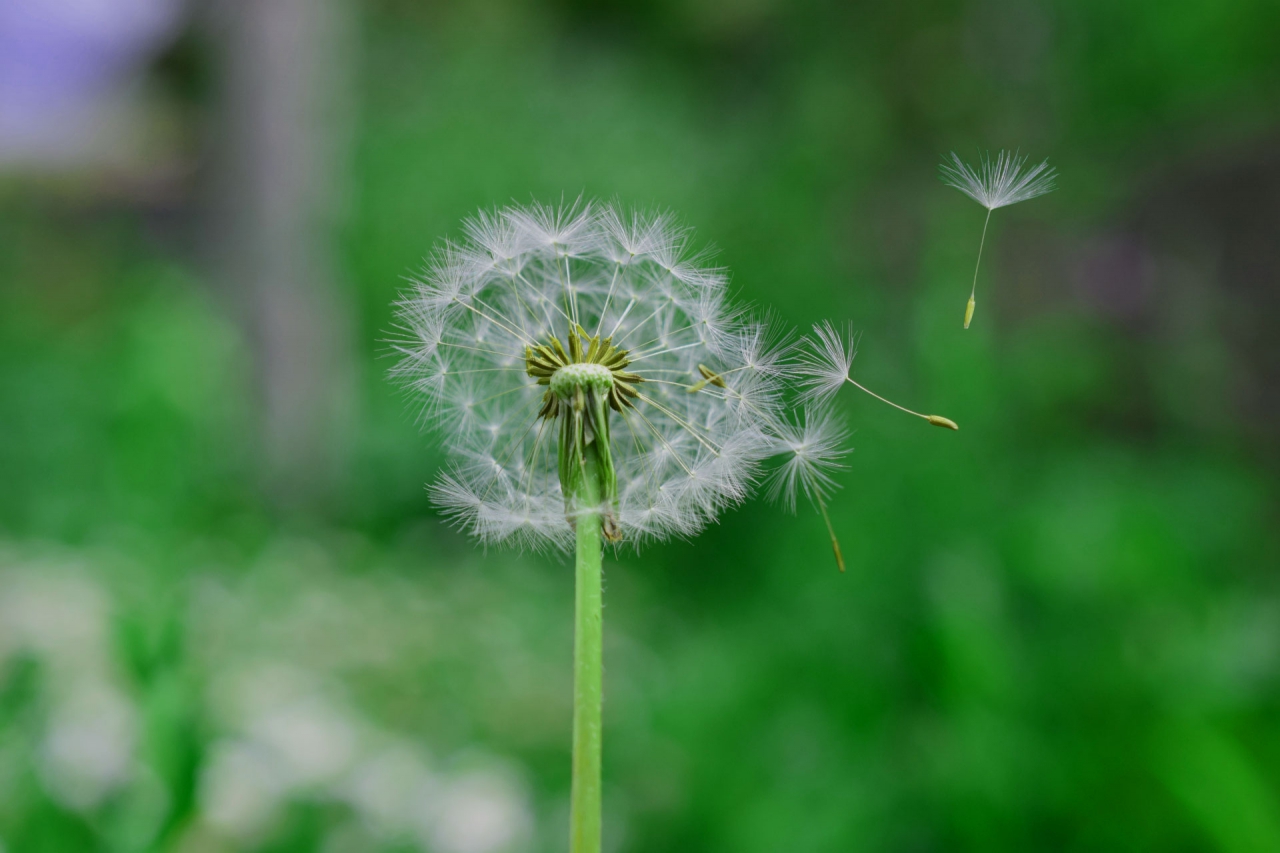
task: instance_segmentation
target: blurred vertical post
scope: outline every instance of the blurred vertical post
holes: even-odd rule
[[[343,0],[216,0],[210,14],[221,63],[221,109],[214,189],[219,226],[214,229],[218,261],[242,312],[254,354],[259,406],[261,469],[268,494],[280,504],[295,505],[330,495],[340,475],[354,413],[353,316],[338,287],[334,247],[342,204],[341,180],[350,125],[348,106],[353,63],[350,19]]]

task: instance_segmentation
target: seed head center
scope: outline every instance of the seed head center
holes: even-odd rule
[[[632,399],[641,396],[636,387],[644,378],[625,369],[631,363],[627,352],[613,345],[611,339],[591,336],[579,325],[568,334],[568,347],[563,346],[558,338],[552,337],[549,343],[525,347],[526,374],[537,379],[537,385],[548,386],[538,417],[552,419],[557,417],[561,409],[560,402],[576,397],[579,391],[589,392],[617,413],[633,406]]]
[[[608,368],[600,364],[590,363],[571,363],[560,368],[551,376],[549,386],[552,393],[561,398],[570,398],[578,388],[606,393],[614,386],[613,372]]]

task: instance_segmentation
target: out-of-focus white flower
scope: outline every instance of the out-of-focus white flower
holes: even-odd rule
[[[137,739],[137,710],[126,693],[119,688],[110,653],[108,629],[109,601],[106,592],[78,566],[55,559],[24,560],[11,567],[6,552],[0,555],[0,664],[12,654],[27,653],[39,660],[43,677],[41,695],[46,716],[38,745],[32,752],[38,776],[52,798],[70,810],[91,811],[137,779],[140,768],[134,756]]]
[[[312,672],[275,661],[255,661],[220,675],[210,692],[216,714],[224,726],[269,755],[278,775],[288,786],[303,788],[336,781],[359,755],[365,727],[357,715],[349,709],[329,683]]]
[[[390,836],[411,830],[421,821],[422,804],[438,801],[443,782],[428,768],[410,743],[398,743],[371,754],[352,768],[340,788],[340,796],[352,805],[375,835]]]
[[[421,609],[388,610],[389,603],[405,604],[404,588],[392,584],[371,597],[372,585],[361,583],[327,594],[292,599],[285,611],[270,603],[275,634],[252,631],[264,621],[264,608],[233,606],[238,599],[230,595],[201,612],[222,617],[202,631],[199,646],[207,653],[209,722],[222,734],[208,746],[197,788],[199,820],[191,835],[212,844],[254,845],[267,836],[292,803],[344,804],[352,810],[348,834],[331,838],[335,851],[383,845],[445,851],[500,851],[524,849],[533,822],[531,802],[513,762],[487,755],[479,768],[469,753],[466,771],[453,775],[430,765],[423,750],[405,735],[386,731],[346,702],[332,677],[289,655],[267,654],[264,647],[280,643],[279,625],[288,625],[288,633],[309,637],[332,625],[338,601],[353,610],[352,620],[384,624],[393,639],[397,622],[419,620]],[[165,785],[138,756],[138,710],[114,679],[108,631],[109,592],[84,572],[60,562],[22,562],[14,569],[0,542],[0,663],[11,654],[32,654],[44,672],[40,726],[34,748],[0,749],[0,788],[31,755],[37,776],[51,798],[66,808],[99,817],[123,801],[131,819],[119,839],[135,848],[151,842],[169,807]],[[246,639],[254,655],[247,660],[209,640],[226,634]],[[202,604],[210,605],[209,591],[222,588],[204,584]]]
[[[62,674],[101,672],[107,668],[106,637],[108,602],[101,588],[88,578],[59,566],[40,565],[36,567],[0,575],[0,659],[13,649],[27,649],[39,654]]]
[[[273,756],[259,745],[247,741],[230,739],[216,743],[209,750],[209,758],[201,778],[198,793],[201,815],[206,824],[234,838],[246,839],[257,836],[268,828],[289,793],[288,783]]]
[[[533,817],[529,808],[527,796],[509,774],[488,770],[477,770],[455,778],[444,788],[434,806],[432,818],[424,825],[424,840],[428,849],[448,853],[496,853],[512,849],[528,837],[533,825]]]
[[[272,709],[250,723],[248,733],[254,740],[268,749],[292,784],[302,786],[313,785],[334,780],[347,768],[357,750],[357,731],[346,715],[335,706],[317,697],[308,698]]]
[[[133,706],[123,694],[108,685],[80,683],[74,685],[70,694],[59,699],[49,721],[41,752],[40,775],[52,795],[69,808],[84,810],[97,806],[107,795],[127,782],[133,767],[133,752],[136,735],[136,715]]]
[[[463,527],[485,542],[510,541],[524,546],[569,545],[573,518],[582,513],[599,514],[607,539],[633,542],[693,534],[751,493],[761,463],[782,447],[778,441],[790,428],[780,414],[793,407],[797,381],[788,343],[767,318],[753,318],[726,297],[726,274],[687,257],[688,233],[661,215],[628,215],[609,205],[534,206],[482,213],[465,224],[466,241],[442,246],[415,287],[398,305],[403,359],[394,372],[416,394],[426,419],[442,427],[452,467],[431,489],[432,498]]]

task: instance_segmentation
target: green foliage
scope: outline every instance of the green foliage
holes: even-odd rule
[[[1234,297],[1213,274],[1192,269],[1191,297],[1163,278],[1135,321],[1099,308],[1060,270],[1077,234],[1107,233],[1150,197],[1152,180],[1275,131],[1280,91],[1277,10],[1267,2],[888,4],[716,2],[435,9],[387,1],[365,9],[350,212],[340,248],[359,343],[360,417],[340,498],[326,510],[282,516],[256,490],[252,352],[205,270],[157,246],[139,215],[68,211],[26,186],[0,200],[0,838],[6,851],[461,850],[423,802],[501,806],[513,849],[563,850],[567,828],[572,582],[566,559],[479,552],[433,517],[422,486],[439,460],[382,374],[391,303],[403,273],[475,207],[579,193],[672,208],[716,245],[742,293],[796,325],[851,318],[864,333],[854,376],[897,400],[956,418],[960,433],[927,429],[864,397],[841,397],[858,445],[831,512],[850,570],[835,572],[820,517],[751,504],[699,539],[606,560],[605,836],[624,851],[1280,850],[1280,601],[1275,467],[1230,383],[1250,357],[1207,318]],[[1061,172],[1060,191],[991,225],[982,321],[963,333],[957,315],[981,222],[975,207],[935,181],[937,154],[980,146],[1048,153]],[[83,779],[51,757],[51,740],[92,687],[119,704],[129,771]],[[290,772],[287,792],[216,798],[218,774],[246,756],[276,756],[250,780]],[[270,801],[270,818],[238,837],[213,802],[246,810]],[[433,791],[425,802],[382,780],[388,753],[412,763],[395,771]],[[355,767],[374,792],[373,805],[353,792]],[[321,733],[298,747],[279,731]]]

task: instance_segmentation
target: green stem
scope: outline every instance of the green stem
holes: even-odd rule
[[[992,210],[988,209],[987,215],[985,219],[977,258],[973,280],[971,287],[971,300],[976,294],[976,282],[982,254],[985,243],[985,235],[987,231]]]
[[[990,219],[992,209],[988,207],[988,212],[985,220],[976,263],[973,281],[971,287],[971,293],[966,305],[963,322],[963,328],[967,330],[970,326],[976,305],[975,294],[976,296],[976,281],[981,260],[982,252],[985,242],[985,236]]]
[[[602,796],[601,769],[602,765],[603,637],[602,612],[602,539],[600,515],[595,510],[579,514],[576,519],[576,574],[574,664],[574,692],[570,846],[571,853],[597,853],[601,850]],[[582,479],[578,508],[599,506],[600,497],[595,470],[588,470]],[[594,454],[588,454],[589,468],[594,468]]]

